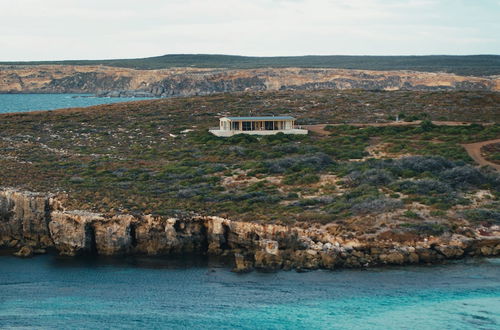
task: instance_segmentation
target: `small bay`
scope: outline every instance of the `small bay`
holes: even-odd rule
[[[0,113],[28,112],[42,110],[53,110],[65,108],[84,107],[97,105],[131,101],[143,100],[149,98],[101,97],[96,97],[90,94],[0,94]]]

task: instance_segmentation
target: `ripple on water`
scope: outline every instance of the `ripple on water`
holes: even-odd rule
[[[497,328],[500,323],[500,268],[496,259],[476,260],[429,267],[400,267],[368,270],[316,271],[305,273],[292,272],[235,274],[215,261],[185,259],[169,260],[160,258],[84,259],[61,258],[48,255],[29,259],[21,259],[5,256],[0,258],[0,323],[5,327],[66,327],[70,321],[87,328],[101,328],[103,324],[130,328],[147,327],[280,328],[347,328],[352,329],[423,328],[486,329]]]

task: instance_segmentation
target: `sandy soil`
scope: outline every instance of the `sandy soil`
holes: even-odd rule
[[[487,145],[496,143],[500,143],[500,139],[494,139],[496,140],[491,140],[485,141],[469,144],[464,144],[462,145],[466,150],[471,157],[472,158],[480,165],[487,165],[492,167],[499,171],[500,171],[500,165],[489,161],[484,158],[481,153],[481,149],[482,147]]]

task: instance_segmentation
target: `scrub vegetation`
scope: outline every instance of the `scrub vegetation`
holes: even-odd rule
[[[500,125],[496,123],[478,124],[499,117],[499,95],[494,93],[460,92],[388,92],[334,91],[292,92],[286,91],[144,101],[60,111],[1,115],[0,124],[0,185],[67,194],[69,207],[104,212],[117,212],[168,215],[190,212],[228,217],[239,220],[281,223],[301,222],[316,223],[337,223],[353,230],[376,230],[392,221],[401,232],[438,234],[460,228],[451,218],[487,225],[499,224],[500,175],[491,169],[476,167],[460,144],[492,139],[500,137]],[[296,116],[300,123],[345,123],[349,118],[357,122],[386,121],[394,115],[424,119],[419,125],[399,127],[357,127],[347,124],[325,127],[329,134],[255,136],[245,135],[223,138],[212,136],[207,129],[218,124],[218,117],[225,114],[240,115],[286,114]],[[439,126],[430,122],[437,119],[474,121],[479,123],[466,126]],[[378,110],[366,111],[368,102]],[[439,106],[443,104],[451,105],[445,109]]]
[[[431,56],[302,56],[280,57],[255,57],[224,55],[190,54],[179,54],[177,55],[167,55],[147,58],[129,59],[99,60],[40,61],[36,62],[0,62],[0,65],[32,65],[51,64],[74,65],[101,65],[140,69],[160,69],[176,67],[221,68],[243,69],[260,68],[276,68],[291,67],[314,68],[334,68],[376,70],[410,70],[428,72],[449,72],[461,75],[480,76],[496,75],[500,74],[500,56],[492,55],[451,56],[447,55]]]

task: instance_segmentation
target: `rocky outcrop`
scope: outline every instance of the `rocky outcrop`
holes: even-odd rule
[[[4,240],[9,237],[19,240],[25,240],[36,246],[44,247],[52,245],[52,241],[49,231],[48,225],[50,217],[50,204],[51,196],[47,195],[27,192],[23,192],[7,189],[9,190],[0,190],[0,239]]]
[[[474,77],[445,73],[431,73],[411,71],[383,71],[331,69],[278,68],[256,69],[216,69],[180,68],[157,70],[138,70],[123,68],[99,66],[46,65],[31,66],[9,66],[0,66],[0,93],[95,93],[100,96],[119,97],[166,97],[204,95],[229,92],[273,90],[354,89],[379,90],[477,90],[500,91],[500,77]]]
[[[439,262],[446,259],[454,259],[469,256],[498,256],[500,252],[500,228],[493,226],[489,228],[487,236],[481,236],[484,228],[476,230],[476,236],[472,238],[455,234],[447,237],[429,237],[420,241],[398,242],[390,240],[368,240],[348,239],[337,235],[333,228],[309,226],[304,227],[234,221],[214,216],[155,217],[150,215],[138,216],[121,214],[111,215],[90,212],[65,210],[57,197],[9,189],[5,189],[0,192],[0,246],[18,249],[16,255],[26,257],[43,252],[45,248],[54,247],[60,254],[72,256],[80,254],[113,255],[141,254],[148,255],[193,254],[230,255],[234,257],[235,271],[244,272],[254,269],[269,271],[281,269],[334,269],[340,267],[358,268],[379,265],[395,265]]]

